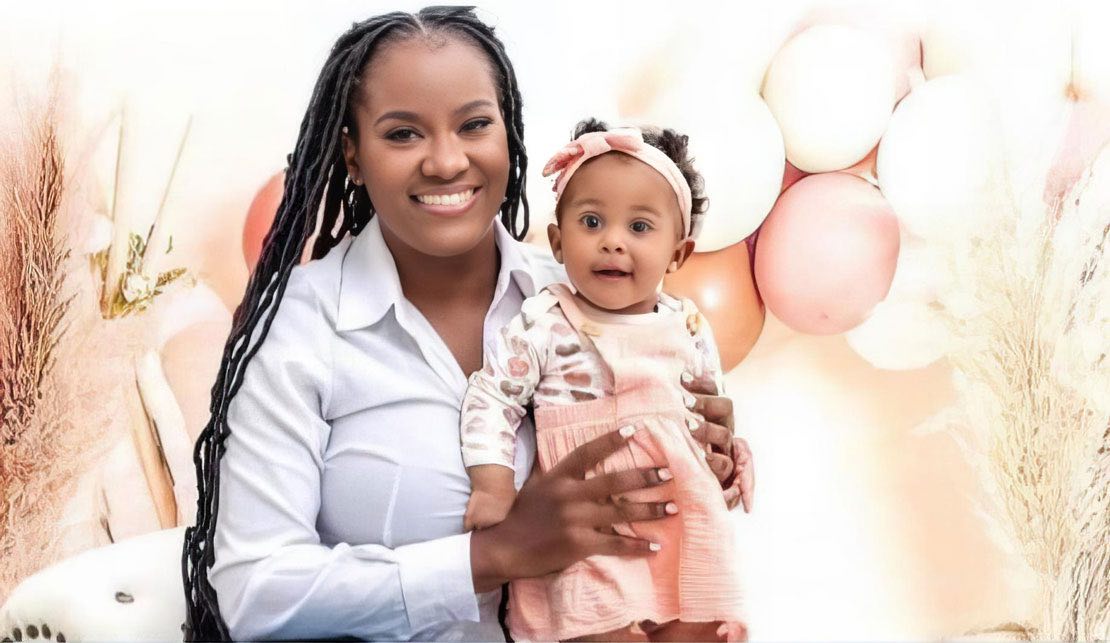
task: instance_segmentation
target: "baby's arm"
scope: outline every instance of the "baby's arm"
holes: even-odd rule
[[[702,313],[698,311],[693,334],[695,345],[698,351],[699,365],[700,372],[693,374],[700,380],[705,380],[711,382],[715,385],[717,395],[724,395],[724,376],[717,344],[708,320]]]
[[[514,474],[515,434],[539,381],[542,366],[536,342],[543,340],[536,326],[530,323],[527,330],[523,313],[516,316],[499,334],[491,354],[487,355],[485,366],[470,377],[468,389],[462,405],[461,434],[463,461],[471,480],[472,490],[464,519],[464,529],[483,528],[500,522],[507,514],[515,498]]]

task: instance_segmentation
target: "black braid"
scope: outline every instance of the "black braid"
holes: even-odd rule
[[[518,241],[528,232],[529,212],[524,192],[527,163],[523,142],[521,99],[513,67],[493,29],[478,19],[471,7],[428,7],[413,15],[398,11],[359,22],[337,39],[319,75],[285,176],[284,193],[273,224],[264,241],[263,250],[235,314],[211,398],[210,419],[193,449],[199,495],[195,526],[186,529],[182,565],[187,610],[185,640],[230,640],[230,634],[219,610],[215,591],[207,579],[214,560],[213,541],[219,504],[219,464],[230,429],[226,421],[229,404],[242,385],[245,369],[264,341],[282,298],[292,269],[298,263],[319,216],[320,226],[311,257],[321,258],[348,234],[357,235],[375,214],[366,189],[350,182],[340,143],[342,127],[355,127],[349,108],[366,66],[375,52],[389,42],[434,34],[454,35],[476,43],[489,56],[495,70],[501,108],[508,135],[510,171],[505,200],[500,209],[502,222]],[[518,227],[518,214],[523,205],[523,220]]]

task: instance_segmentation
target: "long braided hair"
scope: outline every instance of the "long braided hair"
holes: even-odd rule
[[[354,185],[349,177],[342,152],[341,136],[344,126],[353,132],[356,125],[350,109],[364,70],[373,55],[388,43],[414,38],[459,37],[479,46],[491,61],[507,134],[510,169],[506,197],[499,210],[502,223],[518,241],[526,235],[529,219],[525,188],[527,162],[523,142],[521,99],[513,67],[493,29],[477,18],[472,7],[428,7],[414,15],[397,11],[357,23],[337,40],[319,75],[285,176],[284,194],[242,301],[235,313],[211,399],[210,419],[195,445],[194,454],[199,495],[195,526],[186,530],[182,561],[187,606],[185,640],[230,640],[229,630],[219,612],[215,590],[209,583],[208,572],[214,561],[213,541],[219,502],[220,461],[230,429],[226,421],[229,404],[241,385],[246,367],[264,341],[284,293],[292,268],[297,264],[316,226],[318,213],[321,219],[311,258],[321,258],[348,234],[358,235],[375,213],[365,187]],[[261,332],[252,339],[261,321]]]

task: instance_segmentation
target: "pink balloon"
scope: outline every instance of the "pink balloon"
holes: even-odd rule
[[[811,175],[800,180],[780,196],[760,230],[755,260],[755,275],[760,294],[767,306],[783,323],[800,332],[819,335],[842,333],[860,324],[876,304],[886,297],[893,277],[899,250],[899,230],[897,218],[879,190],[858,176],[837,172]]]

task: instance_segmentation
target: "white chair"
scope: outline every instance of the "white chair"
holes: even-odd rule
[[[16,587],[0,610],[0,639],[5,642],[42,640],[63,641],[99,640],[104,641],[182,641],[185,615],[185,602],[181,574],[181,558],[185,527],[153,532],[81,553],[42,570],[25,579]]]

